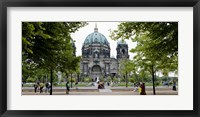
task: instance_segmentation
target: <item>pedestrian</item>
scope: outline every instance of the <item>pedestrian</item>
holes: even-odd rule
[[[176,83],[173,79],[173,85],[172,90],[175,91],[176,91]]]
[[[132,91],[137,92],[138,91],[139,93],[139,89],[138,84],[134,83],[134,90]]]
[[[46,89],[45,91],[46,93],[49,92],[49,83],[47,81],[45,85]]]
[[[141,89],[140,95],[146,95],[145,87],[145,83],[141,83],[141,87],[140,85]]]
[[[111,83],[107,82],[107,86],[110,86],[110,84]]]
[[[39,86],[40,88],[40,93],[44,92],[43,91],[44,84],[42,83],[41,82]]]
[[[78,89],[78,82],[75,83],[76,89]]]
[[[34,89],[35,93],[37,92],[38,84],[36,82],[34,85]]]
[[[51,83],[49,81],[49,93],[51,89]]]
[[[66,82],[66,94],[69,94],[70,89],[69,84],[69,82]]]

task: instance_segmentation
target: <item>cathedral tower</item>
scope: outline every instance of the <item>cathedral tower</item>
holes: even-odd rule
[[[121,40],[117,42],[117,49],[116,47],[117,53],[117,59],[129,58],[128,49],[128,44],[124,41],[126,40]]]

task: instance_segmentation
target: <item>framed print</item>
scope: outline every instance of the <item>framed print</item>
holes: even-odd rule
[[[83,1],[75,1],[65,0],[55,1],[53,0],[41,1],[6,0],[1,2],[1,26],[0,31],[1,39],[0,43],[1,65],[1,85],[0,89],[1,95],[1,116],[108,116],[140,116],[144,117],[149,116],[199,116],[199,59],[199,14],[200,5],[199,0],[186,0],[164,1],[153,0],[149,1],[145,0],[139,1],[138,0],[96,1],[87,0]]]

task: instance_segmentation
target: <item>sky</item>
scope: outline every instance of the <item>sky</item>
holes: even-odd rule
[[[117,41],[111,40],[112,39],[108,36],[110,36],[110,31],[108,30],[116,30],[119,23],[120,25],[120,22],[119,22],[88,22],[88,26],[87,24],[86,26],[81,28],[77,31],[75,33],[71,34],[73,40],[75,40],[76,52],[76,56],[81,56],[82,54],[82,44],[83,44],[85,39],[89,34],[94,32],[95,24],[95,23],[97,24],[98,32],[104,35],[107,39],[110,44],[111,52],[110,54],[112,58],[114,56],[116,59],[116,53]],[[125,40],[128,45],[129,49],[130,50],[135,47],[136,47],[136,44],[134,43],[130,40]],[[132,60],[134,55],[134,54],[129,52],[130,59]]]

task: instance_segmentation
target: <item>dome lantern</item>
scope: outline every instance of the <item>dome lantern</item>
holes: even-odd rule
[[[95,23],[95,25],[94,32],[98,32],[97,23]]]

